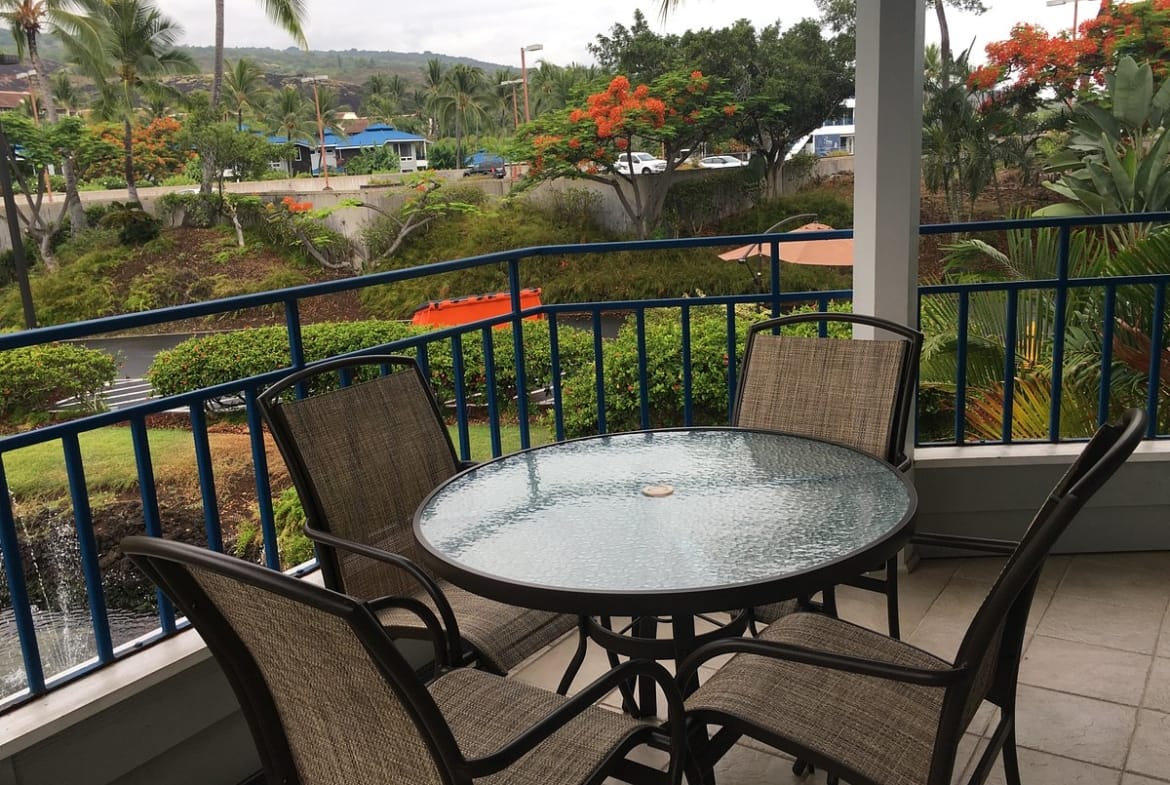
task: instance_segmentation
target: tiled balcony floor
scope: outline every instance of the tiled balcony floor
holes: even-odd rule
[[[1156,785],[1170,780],[1170,552],[1051,557],[1043,572],[1029,619],[1016,715],[1023,785]],[[926,559],[901,580],[900,611],[905,640],[951,660],[962,635],[1002,565],[1001,559]],[[791,760],[750,741],[740,744],[717,766],[718,785],[788,785],[802,781],[791,774]],[[522,664],[513,677],[554,689],[576,642],[572,635]],[[841,617],[884,632],[884,597],[844,587],[838,592]],[[975,718],[960,750],[961,781],[965,783],[976,752],[985,744],[981,734],[990,733],[992,710],[985,710]],[[607,669],[604,652],[592,645],[576,687]],[[1003,783],[998,762],[989,783]],[[803,780],[823,784],[824,774]],[[604,702],[617,708],[616,694]]]

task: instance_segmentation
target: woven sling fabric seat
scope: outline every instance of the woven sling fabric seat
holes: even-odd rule
[[[926,782],[933,752],[933,736],[942,709],[944,690],[940,687],[926,687],[740,653],[720,668],[719,672],[686,701],[688,712],[744,722],[803,747],[813,748],[872,781],[901,785]],[[870,630],[814,613],[795,613],[782,618],[761,632],[759,639],[915,668],[944,671],[951,664],[926,652]]]
[[[481,757],[500,748],[562,704],[565,699],[553,693],[515,681],[502,681],[493,675],[461,668],[444,675],[429,686],[430,693],[450,726],[461,752],[468,758]],[[557,785],[567,782],[583,782],[595,766],[595,761],[608,756],[630,737],[644,730],[644,724],[627,716],[599,707],[590,707],[568,722],[564,728],[504,772],[476,781],[477,785]],[[494,719],[485,724],[486,716]]]
[[[506,674],[528,657],[555,641],[573,627],[573,619],[564,615],[507,605],[474,594],[439,578],[437,585],[449,603],[457,619],[460,636],[476,650],[487,669],[494,673]],[[391,634],[408,634],[419,627],[418,616],[402,608],[388,607],[376,611],[376,617]],[[436,603],[424,592],[413,595],[437,615]]]
[[[1118,425],[1102,425],[1044,501],[1019,542],[939,534],[916,534],[913,541],[926,545],[1005,555],[1008,560],[971,621],[952,663],[885,635],[822,614],[796,613],[777,620],[753,639],[722,640],[701,647],[679,667],[678,680],[684,684],[710,658],[733,652],[737,654],[691,695],[686,704],[689,721],[721,728],[696,751],[702,771],[712,772],[716,761],[744,734],[796,756],[795,772],[800,773],[810,764],[827,770],[830,782],[839,777],[853,785],[952,785],[958,741],[985,700],[999,709],[998,719],[968,781],[974,785],[984,782],[1001,752],[1006,785],[1021,785],[1015,739],[1016,686],[1027,619],[1041,569],[1054,544],[1086,503],[1130,456],[1145,434],[1145,414],[1135,408],[1125,413]]]
[[[686,746],[682,696],[668,671],[651,661],[629,662],[595,680],[571,698],[470,668],[450,669],[441,639],[434,642],[437,678],[425,685],[395,646],[367,603],[241,560],[186,544],[145,537],[128,537],[121,550],[171,598],[203,638],[233,688],[259,753],[265,782],[302,785],[596,785],[617,769],[650,783],[681,784]],[[666,696],[669,724],[642,723],[594,704],[628,678],[652,677]],[[668,775],[626,758],[628,752],[648,742],[669,752]],[[428,626],[438,622],[429,611],[405,601]]]
[[[918,331],[877,317],[840,313],[816,312],[798,314],[760,322],[749,328],[732,417],[732,425],[780,431],[840,443],[903,467],[909,465],[903,451],[923,334]],[[885,579],[861,575],[851,584],[887,595],[889,631],[898,637],[897,597],[897,561],[893,558],[885,567]],[[852,340],[817,335],[820,330],[851,328],[856,325],[874,327],[896,336],[892,339]],[[787,599],[754,607],[753,617],[766,625],[798,609],[798,604]],[[833,612],[832,586],[825,589],[825,609]]]
[[[305,533],[314,540],[326,587],[362,599],[409,597],[423,603],[435,614],[450,645],[453,662],[470,655],[492,672],[503,674],[577,626],[575,617],[510,606],[482,598],[438,580],[420,564],[411,524],[416,508],[434,488],[469,465],[459,461],[439,407],[417,363],[411,357],[375,355],[316,363],[283,379],[259,395],[260,408],[295,484],[306,514]],[[416,614],[392,606],[373,606],[380,619],[399,637],[431,637]]]

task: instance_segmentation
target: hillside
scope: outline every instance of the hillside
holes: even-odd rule
[[[280,49],[253,47],[227,47],[225,51],[225,60],[234,61],[242,57],[256,61],[268,74],[270,83],[277,87],[284,79],[309,74],[326,74],[336,82],[359,85],[373,74],[398,75],[412,84],[422,85],[422,71],[428,60],[437,58],[446,67],[459,63],[482,68],[487,72],[510,67],[468,58],[428,52],[401,52],[358,50],[317,50],[303,51],[295,47]],[[178,47],[189,53],[200,67],[203,76],[184,77],[175,81],[182,91],[210,86],[210,77],[213,65],[214,50],[212,46]],[[40,44],[40,52],[53,71],[60,67],[64,59],[63,48],[54,38],[45,35]],[[16,53],[15,45],[10,30],[0,30],[0,53]],[[7,80],[11,75],[26,69],[26,65],[0,65],[0,82]],[[344,99],[352,92],[344,89],[340,91]]]

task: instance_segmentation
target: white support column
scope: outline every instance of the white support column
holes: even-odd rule
[[[863,0],[857,3],[856,124],[854,216],[855,258],[853,269],[854,311],[913,325],[917,323],[916,304],[920,202],[921,138],[923,87],[924,9],[923,0]]]

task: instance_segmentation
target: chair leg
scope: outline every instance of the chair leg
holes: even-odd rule
[[[586,655],[588,639],[583,617],[578,624],[578,645],[556,690],[559,695],[566,695],[580,669]]]
[[[888,630],[891,638],[900,639],[899,607],[898,598],[898,566],[897,555],[886,562],[886,586]]]
[[[1014,725],[1008,732],[1001,751],[1004,773],[1004,780],[1006,785],[1021,785],[1019,766],[1015,738]]]

